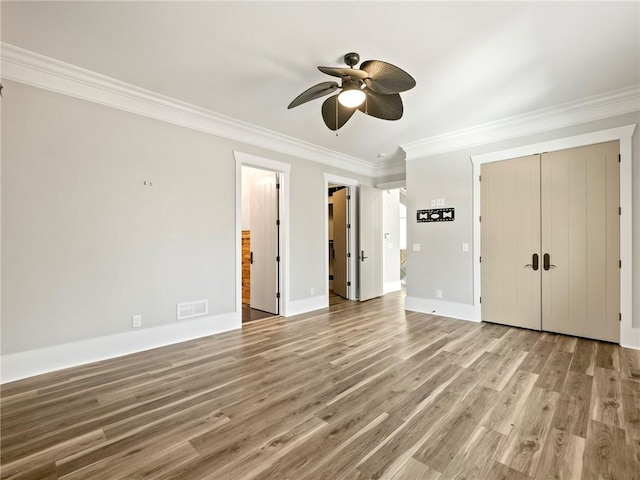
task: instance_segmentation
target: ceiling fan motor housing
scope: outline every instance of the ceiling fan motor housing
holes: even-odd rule
[[[351,52],[344,55],[344,61],[348,66],[353,67],[359,63],[360,59],[359,54],[354,52]]]

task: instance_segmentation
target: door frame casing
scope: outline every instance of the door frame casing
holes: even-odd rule
[[[290,300],[289,249],[290,245],[289,238],[289,209],[290,199],[288,184],[291,165],[286,163],[233,150],[236,164],[236,207],[235,216],[236,230],[235,234],[236,278],[235,298],[236,312],[241,315],[242,309],[242,174],[242,167],[244,166],[271,171],[279,175],[280,187],[279,191],[280,247],[279,278],[280,282],[279,288],[281,293],[280,302],[280,316],[287,316]]]
[[[357,223],[356,209],[353,207],[356,205],[358,180],[331,174],[324,173],[324,178],[323,201],[325,205],[324,225],[325,253],[324,271],[325,283],[325,295],[328,306],[329,296],[329,248],[328,244],[329,232],[328,222],[329,210],[327,195],[330,184],[343,185],[349,189],[348,212],[351,227],[349,234],[349,251],[351,254],[348,264],[348,281],[352,284],[347,287],[348,295],[348,300],[356,300],[357,285],[355,256],[354,254],[357,250],[355,230]]]
[[[474,279],[473,296],[473,306],[476,321],[482,321],[480,297],[481,288],[480,239],[481,226],[480,219],[480,170],[482,164],[553,151],[585,146],[612,141],[619,141],[621,159],[620,170],[620,205],[622,210],[620,217],[620,259],[622,263],[620,270],[620,311],[621,315],[620,330],[620,345],[636,349],[640,349],[640,330],[632,327],[632,267],[633,263],[632,248],[632,203],[632,138],[636,124],[622,126],[508,149],[470,156],[473,166],[473,272]]]

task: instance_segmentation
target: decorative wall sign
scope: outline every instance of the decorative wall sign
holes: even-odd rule
[[[455,217],[455,208],[451,207],[446,207],[448,208],[444,208],[421,210],[417,210],[417,223],[435,222],[439,222],[454,221]]]

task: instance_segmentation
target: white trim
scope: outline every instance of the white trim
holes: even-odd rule
[[[307,298],[290,302],[287,317],[289,317],[329,307],[328,298],[322,295],[318,295]]]
[[[291,164],[277,161],[237,151],[233,151],[236,164],[236,200],[235,204],[236,214],[235,238],[236,266],[236,283],[235,294],[236,312],[242,312],[242,185],[242,166],[246,166],[273,171],[280,174],[280,267],[280,288],[281,294],[280,315],[287,316],[289,311],[290,295],[290,269],[289,264],[290,242],[289,236],[290,228],[290,220],[289,216],[290,208],[289,175]]]
[[[449,317],[474,322],[481,322],[475,315],[475,310],[473,305],[450,302],[439,300],[406,296],[405,301],[405,309],[411,311]]]
[[[383,294],[385,294],[394,292],[402,290],[401,289],[402,285],[400,280],[396,281],[390,282],[385,282],[383,289]]]
[[[324,173],[324,189],[322,193],[325,206],[324,224],[325,254],[324,270],[325,286],[325,297],[328,305],[329,297],[329,281],[328,260],[329,256],[328,237],[328,202],[327,197],[329,184],[343,185],[349,187],[349,194],[351,198],[349,201],[349,221],[352,227],[349,237],[349,247],[352,254],[348,266],[349,270],[349,278],[351,285],[348,289],[348,300],[356,300],[357,284],[357,280],[356,269],[357,265],[356,260],[357,256],[352,253],[357,252],[356,235],[357,216],[356,218],[357,192],[358,180],[346,177]]]
[[[241,314],[235,313],[219,314],[157,327],[143,329],[70,343],[2,356],[1,384],[41,374],[130,354],[220,333],[241,327]]]
[[[3,78],[78,98],[207,133],[339,168],[374,177],[399,173],[404,170],[404,165],[385,164],[381,165],[322,147],[200,107],[64,62],[7,43],[1,42],[1,57]]]
[[[638,111],[638,107],[640,100],[640,84],[616,90],[576,101],[515,116],[431,137],[401,145],[406,153],[406,160],[409,161],[437,154],[505,140],[546,131],[556,130],[565,127]]]
[[[473,167],[473,233],[474,317],[478,322],[481,318],[481,305],[479,301],[481,289],[480,261],[480,231],[481,225],[479,220],[480,204],[480,184],[479,177],[482,164],[546,152],[559,150],[618,140],[620,144],[621,163],[620,168],[620,204],[622,211],[620,218],[620,256],[622,263],[620,271],[620,310],[622,317],[620,324],[620,344],[633,348],[640,348],[640,328],[632,328],[632,304],[633,300],[632,273],[633,257],[632,234],[633,230],[632,217],[633,202],[632,197],[632,138],[636,125],[628,125],[519,147],[478,155],[471,156]]]

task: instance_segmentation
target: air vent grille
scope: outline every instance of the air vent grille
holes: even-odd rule
[[[177,319],[179,320],[204,315],[208,313],[208,300],[200,300],[191,302],[181,303],[177,305]]]

